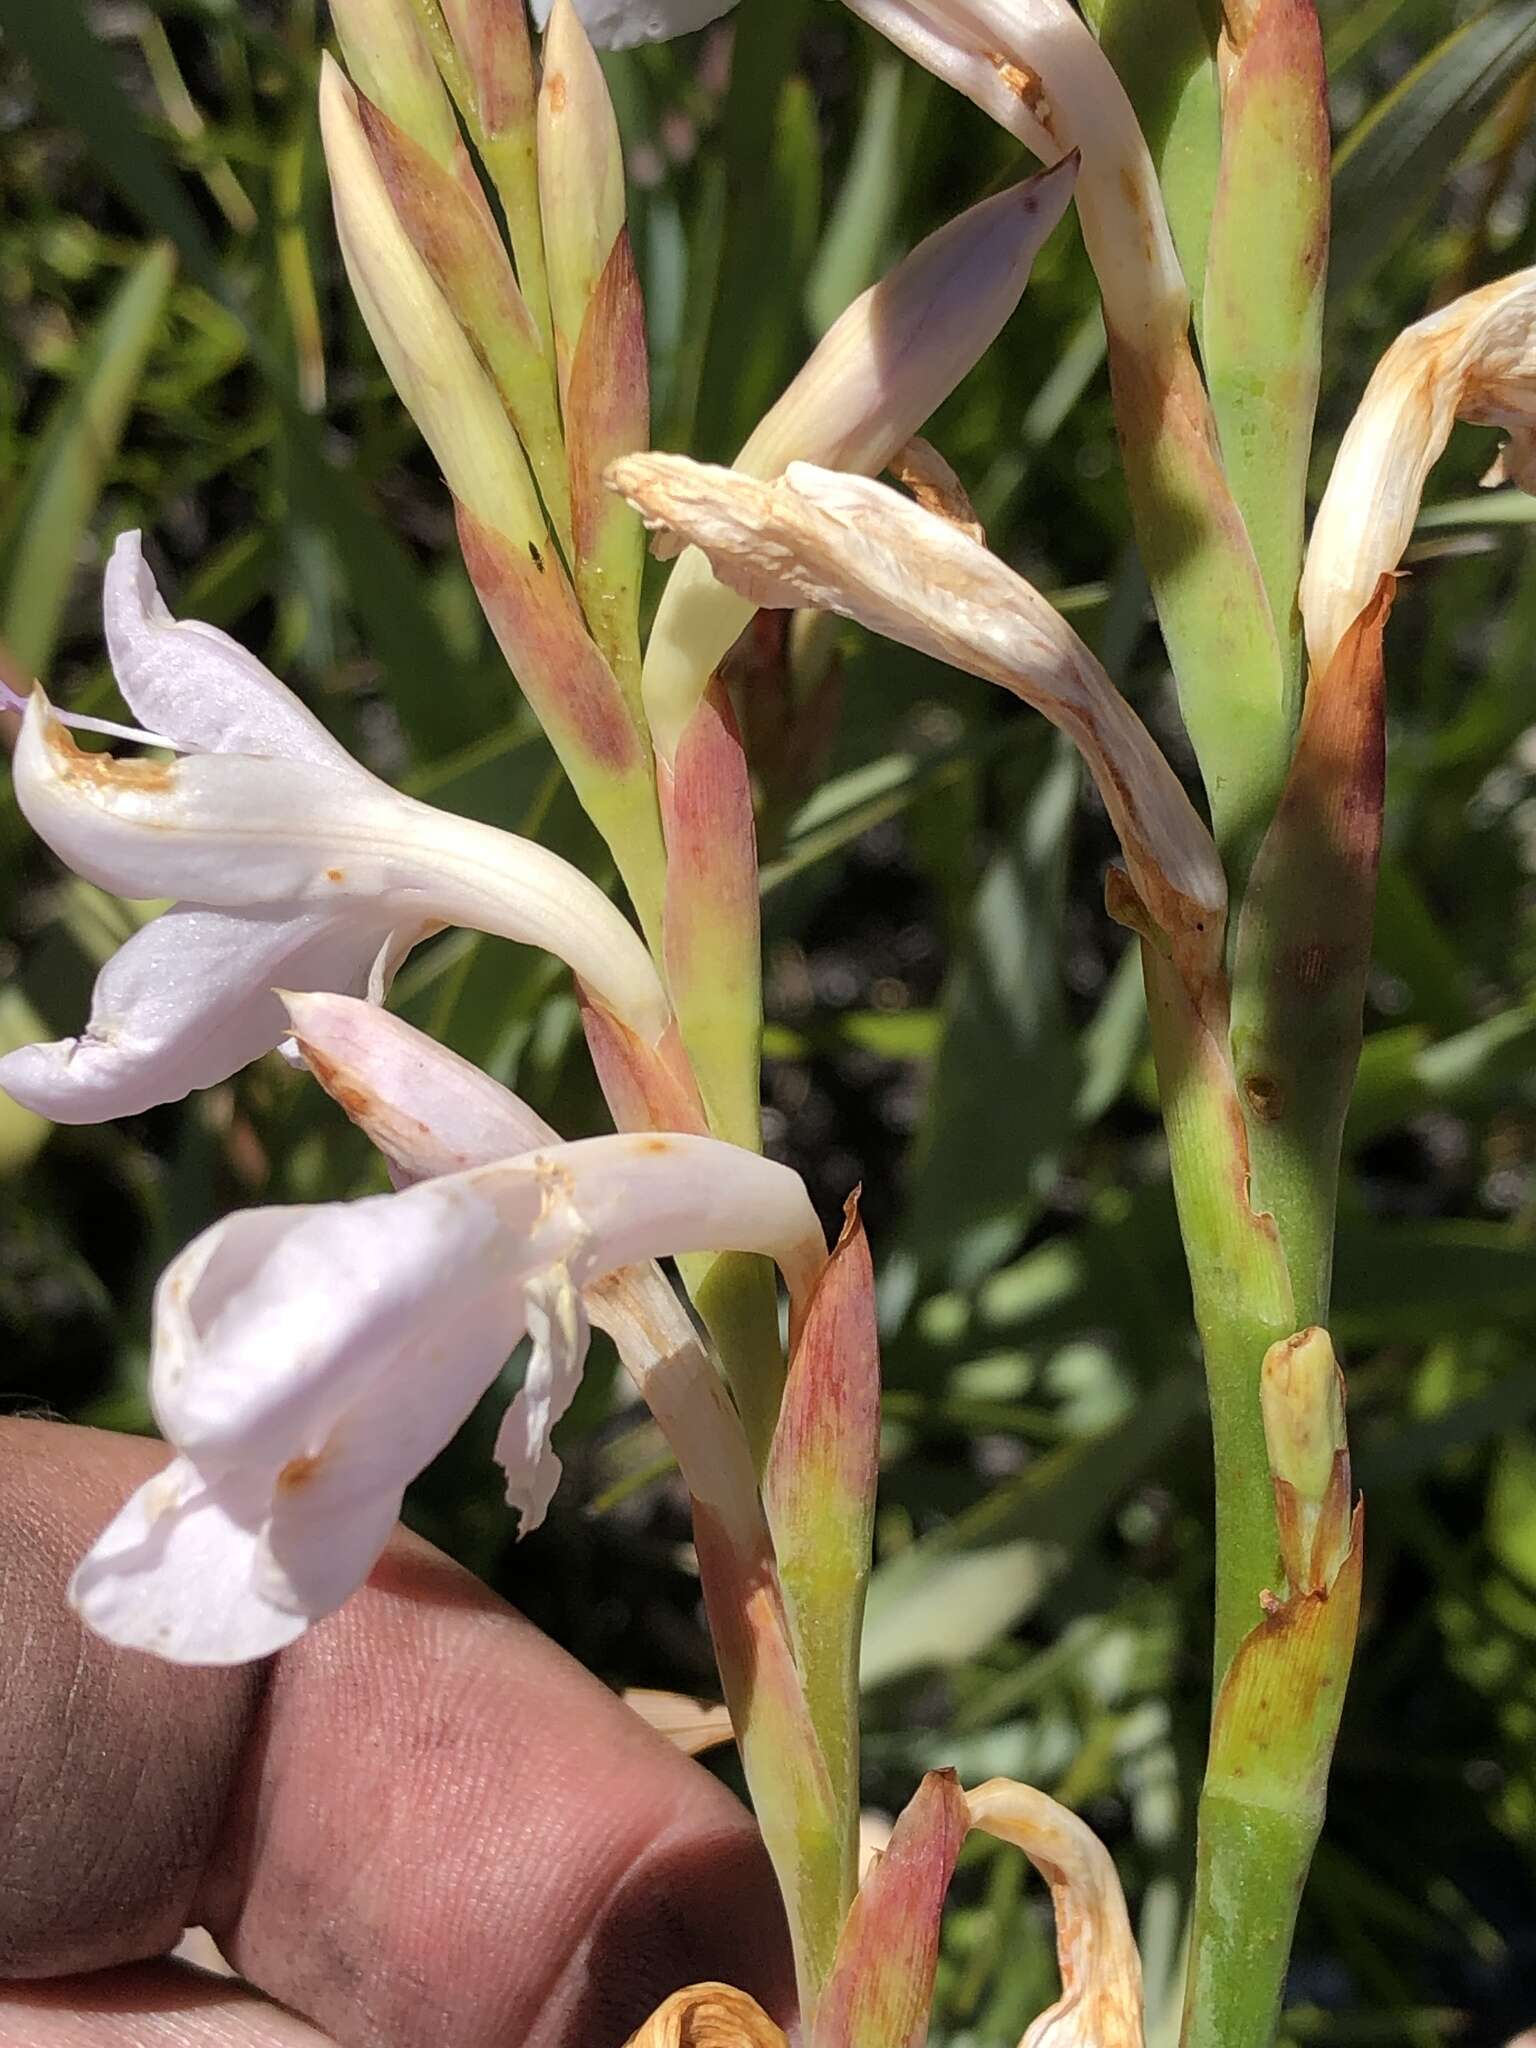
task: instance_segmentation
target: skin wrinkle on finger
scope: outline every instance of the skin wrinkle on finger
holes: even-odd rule
[[[198,1910],[238,1969],[349,2040],[367,2044],[519,2042],[527,2048],[623,2041],[653,2003],[650,1990],[738,1959],[748,1937],[732,1920],[733,1904],[769,1887],[759,1848],[736,1804],[703,1772],[689,1771],[607,1692],[480,1588],[421,1546],[399,1547],[363,1595],[281,1658],[245,1775],[234,1838],[248,1846],[243,1867],[217,1862]],[[320,1694],[337,1724],[330,1739],[296,1748],[296,1693]],[[654,1956],[641,1971],[632,1921],[636,1884],[650,1895]],[[345,1741],[351,1762],[345,1790],[319,1781],[332,1745]],[[352,1873],[341,1909],[307,1907],[343,1866]],[[692,1912],[669,1926],[660,1898],[692,1884]],[[558,1717],[541,1707],[557,1677],[565,1689]],[[514,1629],[515,1653],[492,1659]]]
[[[241,1987],[170,1962],[126,1966],[87,1977],[0,1988],[0,2048],[335,2048],[333,2043],[306,2022]]]
[[[252,1672],[180,1670],[90,1644],[77,1678],[78,1626],[63,1604],[63,1583],[78,1551],[132,1486],[165,1461],[163,1448],[50,1425],[0,1423],[0,1574],[6,1726],[63,1721],[47,1702],[75,1696],[69,1753],[50,1740],[0,1746],[0,1804],[27,1808],[29,1860],[0,1900],[0,1973],[36,1975],[153,1954],[188,1920],[208,1924],[243,1975],[348,2048],[506,2048],[616,2048],[658,1999],[685,1982],[730,1973],[783,2010],[788,1976],[779,1911],[756,1831],[734,1799],[480,1585],[415,1539],[400,1535],[368,1589],[272,1664],[264,1692]],[[137,1841],[103,1860],[85,1815],[99,1816],[98,1780],[107,1785],[114,1834],[129,1815]],[[69,1894],[75,1929],[66,1953],[49,1940],[72,1880],[86,1868],[112,1891]],[[82,1817],[57,1839],[49,1834],[52,1795],[66,1776],[77,1780]],[[170,1760],[208,1782],[191,1829]],[[186,1881],[188,1842],[205,1872],[200,1887]],[[98,1650],[112,1673],[105,1688],[93,1676]],[[41,1906],[19,1895],[43,1884]]]

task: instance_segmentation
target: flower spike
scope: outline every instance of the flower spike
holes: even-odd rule
[[[1301,603],[1311,667],[1322,675],[1353,623],[1372,602],[1382,576],[1395,570],[1417,518],[1423,487],[1457,420],[1504,428],[1509,436],[1485,481],[1536,490],[1536,272],[1536,266],[1467,294],[1405,330],[1382,356],[1342,442],[1313,527],[1301,584]]]

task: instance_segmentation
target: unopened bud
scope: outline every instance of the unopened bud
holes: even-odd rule
[[[451,491],[483,526],[525,547],[544,545],[547,531],[526,461],[496,389],[399,218],[360,119],[357,99],[338,67],[327,57],[321,70],[320,117],[341,250],[359,307],[393,384],[433,452]]]
[[[444,14],[475,98],[482,129],[491,141],[532,121],[535,93],[529,31],[523,0],[442,0]]]
[[[617,123],[602,70],[571,0],[555,0],[544,42],[544,71],[538,99],[538,169],[549,287],[562,392],[589,308],[625,219],[624,166]]]
[[[349,75],[360,91],[444,170],[456,171],[462,148],[457,123],[431,51],[421,33],[410,0],[331,0],[331,13]]]
[[[907,444],[989,347],[1019,302],[1035,257],[1066,208],[1076,175],[1075,157],[969,209],[930,237],[844,312],[746,443],[733,467],[765,481],[781,474],[793,460],[874,476]],[[708,678],[751,617],[752,606],[717,582],[702,554],[690,552],[679,561],[659,607],[647,652],[644,683],[647,712],[658,749],[669,759]]]

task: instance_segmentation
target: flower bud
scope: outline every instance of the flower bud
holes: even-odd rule
[[[357,301],[392,382],[432,450],[452,493],[486,527],[525,547],[545,545],[547,531],[525,458],[498,394],[428,268],[403,227],[361,121],[357,97],[329,57],[323,63],[320,97],[321,126],[343,256]]]
[[[602,71],[571,0],[555,0],[544,42],[544,71],[538,99],[538,163],[542,218],[561,387],[564,392],[587,313],[625,219],[624,165],[617,123]]]
[[[457,173],[464,154],[453,109],[409,0],[331,0],[331,14],[349,75],[362,94],[417,143],[442,169]]]

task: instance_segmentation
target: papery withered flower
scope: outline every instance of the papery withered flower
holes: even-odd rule
[[[618,50],[643,42],[665,40],[703,27],[730,11],[737,0],[576,0],[576,10],[591,40],[596,46]],[[534,19],[542,29],[550,17],[552,0],[531,0]]]
[[[1404,331],[1381,358],[1343,439],[1313,526],[1301,586],[1301,604],[1312,671],[1322,674],[1348,631],[1375,596],[1381,578],[1395,569],[1412,533],[1425,483],[1457,420],[1504,428],[1508,437],[1485,483],[1512,482],[1527,491],[1536,490],[1536,267],[1469,293]]]
[[[1155,169],[1126,91],[1090,29],[1068,0],[845,0],[854,12],[934,74],[972,100],[1048,164],[1077,149],[1083,162],[1074,197],[1112,331],[1137,349],[1155,348],[1185,333],[1190,300],[1170,232]]]
[[[773,1257],[802,1313],[826,1252],[804,1185],[793,1171],[710,1138],[648,1134],[571,1142],[359,1201],[240,1211],[204,1232],[166,1268],[156,1294],[149,1391],[158,1425],[178,1455],[128,1502],[75,1572],[70,1595],[88,1625],[111,1640],[185,1663],[228,1664],[270,1654],[341,1604],[368,1574],[397,1518],[405,1485],[452,1439],[526,1331],[534,1342],[533,1385],[547,1389],[569,1382],[587,1342],[583,1291],[616,1270],[666,1254],[729,1248]],[[513,1476],[538,1506],[537,1464],[517,1441]],[[537,1402],[528,1403],[520,1439],[539,1428]]]
[[[1144,2035],[1141,1968],[1118,1875],[1106,1847],[1077,1815],[1039,1791],[1008,1779],[993,1779],[964,1795],[971,1826],[1021,1849],[1049,1884],[1054,1908],[1061,1997],[1026,2031],[1019,2048],[1142,2048]]]
[[[823,608],[999,685],[1038,708],[1073,739],[1084,756],[1120,838],[1132,883],[1144,908],[1191,976],[1201,982],[1219,956],[1225,905],[1224,877],[1212,840],[1164,756],[1083,642],[1034,588],[959,527],[878,482],[794,463],[777,481],[765,482],[675,456],[651,454],[613,464],[609,478],[647,520],[702,548],[717,575],[757,606]]]
[[[527,1103],[467,1061],[388,1011],[339,993],[289,993],[283,995],[299,1053],[314,1074],[384,1155],[397,1188],[559,1146],[562,1139]],[[716,1367],[673,1288],[654,1261],[607,1273],[582,1289],[582,1310],[612,1340],[627,1371],[669,1441],[690,1494],[716,1516],[741,1555],[767,1549],[767,1540],[750,1453]],[[503,1425],[496,1450],[524,1533],[542,1522],[562,1469],[549,1437],[579,1386],[580,1356],[545,1347],[536,1355]]]
[[[640,936],[588,877],[537,844],[406,798],[364,769],[257,659],[214,627],[172,620],[145,565],[136,533],[119,540],[107,572],[104,605],[109,648],[123,697],[149,730],[131,737],[184,750],[168,762],[82,751],[40,690],[32,691],[14,759],[15,794],[28,821],[75,872],[127,899],[173,899],[175,905],[135,934],[100,972],[87,1029],[78,1039],[25,1047],[0,1060],[0,1087],[58,1122],[90,1122],[134,1113],[222,1080],[280,1042],[287,1028],[274,985],[382,991],[409,947],[443,924],[461,924],[542,947],[569,962],[597,1006],[643,1046],[660,1047],[672,1028],[668,1003]]]
[[[923,241],[893,270],[846,309],[743,447],[732,468],[746,475],[769,480],[795,460],[867,475],[877,473],[901,450],[983,355],[1018,305],[1037,254],[1066,209],[1077,171],[1074,159],[982,201]],[[712,577],[707,560],[695,552],[678,561],[657,612],[644,661],[644,695],[652,735],[663,759],[670,759],[713,671],[750,619],[752,606]]]
[[[750,1995],[724,1983],[708,1982],[687,1987],[670,1997],[628,2041],[625,2048],[788,2048],[787,2036]]]

